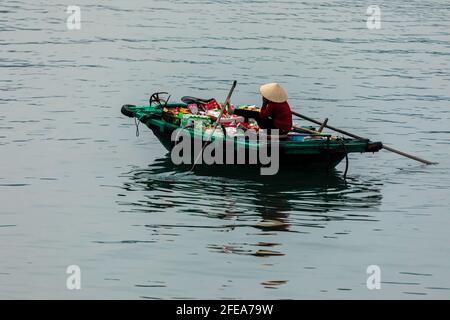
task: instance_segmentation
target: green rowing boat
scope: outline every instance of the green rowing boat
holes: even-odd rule
[[[269,139],[265,143],[271,145],[275,143],[279,151],[280,164],[302,168],[318,167],[333,168],[341,162],[350,153],[376,152],[383,148],[382,143],[365,140],[345,138],[322,133],[315,134],[292,132],[287,135]],[[124,105],[121,110],[122,114],[145,124],[155,135],[167,150],[172,151],[177,142],[173,138],[173,134],[178,128],[195,140],[200,140],[203,146],[212,142],[221,140],[226,143],[231,143],[234,147],[236,153],[249,152],[260,147],[262,142],[239,138],[228,135],[226,130],[221,130],[223,134],[209,133],[205,130],[196,130],[193,125],[186,125],[183,121],[183,115],[179,117],[173,116],[174,112],[168,116],[167,110],[184,110],[188,108],[188,104],[182,103],[153,103],[141,106],[133,105]],[[314,128],[305,127],[310,130]],[[247,164],[256,164],[248,162]]]

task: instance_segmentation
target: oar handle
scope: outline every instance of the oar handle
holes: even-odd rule
[[[230,102],[231,97],[237,84],[237,82],[238,81],[234,80],[231,88],[222,108],[218,118],[217,119],[215,127],[216,128],[225,110],[229,104]]]
[[[324,128],[327,124],[328,122],[328,118],[325,118],[324,122],[322,123],[318,131],[318,132],[322,132]]]
[[[225,102],[224,106],[226,107],[229,103],[234,90],[237,84],[237,82],[238,81],[234,80],[231,88]]]

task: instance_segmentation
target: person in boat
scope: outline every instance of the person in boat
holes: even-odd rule
[[[288,97],[286,92],[279,83],[270,83],[261,86],[260,90],[263,100],[262,107],[259,115],[259,119],[254,119],[257,121],[260,128],[268,130],[269,134],[270,134],[271,129],[278,129],[280,135],[287,135],[293,126],[291,109],[287,101]]]

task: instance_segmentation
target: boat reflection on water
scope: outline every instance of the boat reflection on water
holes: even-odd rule
[[[138,213],[132,221],[134,227],[142,228],[145,240],[151,250],[161,250],[182,256],[184,265],[193,266],[212,263],[210,254],[221,254],[255,257],[250,263],[263,264],[265,269],[273,267],[282,256],[296,260],[300,249],[310,253],[324,237],[328,241],[351,234],[353,229],[363,224],[377,224],[376,211],[381,202],[380,183],[369,179],[350,177],[345,181],[339,171],[301,171],[284,168],[275,176],[261,176],[249,167],[222,168],[218,167],[196,168],[195,172],[191,172],[189,167],[174,166],[169,157],[156,160],[146,168],[136,168],[123,175],[124,184],[117,200],[121,212],[128,214]],[[275,274],[260,284],[266,288],[276,289],[289,281]],[[303,260],[303,268],[316,268],[313,260]]]
[[[334,221],[350,220],[355,221],[378,221],[370,214],[381,202],[380,183],[349,177],[345,180],[340,173],[334,170],[318,172],[311,171],[305,172],[284,167],[276,176],[260,176],[258,172],[247,167],[223,168],[218,167],[198,168],[192,173],[188,168],[173,165],[169,157],[158,159],[146,168],[136,168],[125,175],[129,180],[122,186],[127,192],[123,194],[119,203],[126,212],[144,212],[153,214],[146,226],[154,230],[158,228],[174,229],[179,228],[199,229],[212,228],[224,231],[231,231],[237,228],[247,228],[245,232],[255,235],[283,232],[312,233],[319,228],[324,228]],[[277,255],[282,253],[265,249],[277,244],[265,241],[258,241],[256,245],[264,248],[257,251],[243,248],[243,244],[209,245],[210,250],[257,255]],[[175,224],[167,221],[178,221]]]

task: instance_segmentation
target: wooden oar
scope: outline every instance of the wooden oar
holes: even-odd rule
[[[318,131],[313,130],[301,127],[299,127],[293,126],[294,131],[308,133],[316,135],[321,135],[323,130],[323,129],[327,123],[328,122],[328,118],[326,118],[323,123],[320,123],[320,127]]]
[[[316,135],[321,134],[320,132],[304,128],[300,127],[293,126],[294,131],[302,132]]]
[[[417,161],[428,165],[435,164],[437,164],[437,162],[432,162],[418,157],[398,150],[390,147],[383,144],[383,148],[389,151]],[[370,140],[354,134],[326,124],[323,126],[332,130],[359,140]],[[324,125],[321,122],[296,112],[292,112],[292,114],[299,117],[303,119],[319,125]]]
[[[217,119],[214,127],[209,137],[206,141],[209,141],[212,137],[212,136],[215,132],[216,129],[220,122],[220,120],[225,110],[230,103],[230,100],[233,92],[236,86],[237,82],[238,81],[234,80],[231,88],[226,99],[224,104],[221,109],[221,111]],[[206,143],[202,149],[198,156],[196,158],[192,167],[190,171],[194,171],[193,170],[198,161],[202,155],[205,147],[206,147]]]
[[[325,118],[324,122],[322,123],[318,131],[318,132],[322,132],[324,128],[327,124],[328,122],[328,118]]]

